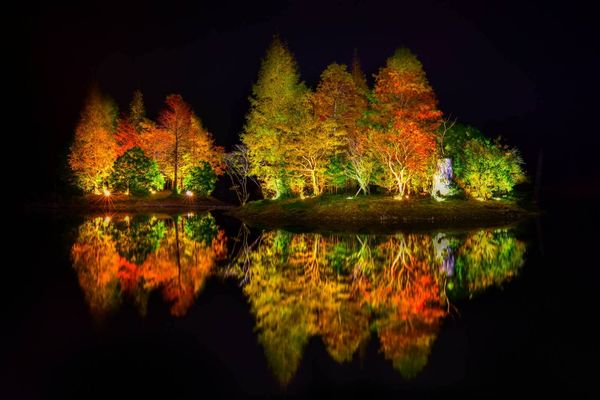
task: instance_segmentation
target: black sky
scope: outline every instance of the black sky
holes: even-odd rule
[[[144,91],[149,116],[154,118],[167,94],[180,93],[189,102],[221,146],[234,144],[243,125],[249,96],[260,62],[274,33],[285,39],[298,60],[303,80],[313,88],[322,70],[331,62],[350,63],[353,49],[357,47],[364,69],[370,78],[398,46],[407,46],[419,56],[445,113],[482,128],[490,136],[502,135],[522,149],[531,175],[535,173],[537,154],[543,148],[545,184],[563,186],[567,181],[581,186],[600,175],[591,150],[598,144],[595,124],[599,62],[596,28],[590,8],[570,2],[568,8],[540,3],[505,2],[376,1],[351,1],[195,2],[191,5],[174,2],[102,2],[63,6],[48,2],[30,7],[25,16],[27,33],[27,78],[36,164],[31,167],[46,174],[42,192],[60,187],[57,172],[62,164],[88,87],[94,80],[125,109],[135,88]]]

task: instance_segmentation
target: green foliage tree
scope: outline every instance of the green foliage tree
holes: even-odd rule
[[[147,195],[152,190],[159,190],[163,188],[164,184],[164,179],[155,161],[147,157],[139,147],[135,147],[125,152],[125,154],[117,159],[114,165],[114,170],[110,178],[112,188],[118,191],[125,192],[129,192],[135,195]]]
[[[253,87],[250,103],[251,107],[247,117],[247,121],[241,139],[248,149],[252,167],[251,173],[257,177],[264,195],[276,198],[289,195],[290,189],[290,178],[289,173],[286,169],[288,152],[291,144],[291,136],[296,130],[303,117],[303,102],[305,98],[306,88],[304,84],[300,82],[300,77],[295,59],[287,47],[279,38],[275,37],[261,65],[257,82]]]
[[[493,142],[487,139],[472,138],[466,141],[454,160],[454,169],[455,179],[458,184],[470,197],[480,200],[487,200],[495,196],[510,193],[515,185],[522,182],[526,179],[522,167],[523,162],[517,150],[501,144],[497,141]]]
[[[183,182],[185,190],[189,190],[198,195],[203,196],[209,196],[215,188],[217,177],[216,173],[208,162],[202,161],[199,166],[193,167],[185,177]]]

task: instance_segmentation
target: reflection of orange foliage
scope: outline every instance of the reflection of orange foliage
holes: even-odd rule
[[[214,239],[210,247],[192,240],[182,233],[183,229],[176,225],[174,229],[170,229],[158,251],[148,257],[140,267],[140,275],[144,282],[144,288],[151,289],[162,286],[165,300],[172,302],[171,313],[177,316],[183,316],[194,302],[195,297],[203,286],[204,282],[211,272],[218,257],[222,257],[225,241],[224,231],[221,230],[219,235]]]
[[[80,283],[90,307],[95,314],[102,314],[112,308],[120,298],[122,292],[137,298],[142,298],[141,292],[162,288],[164,299],[172,303],[171,314],[178,316],[184,315],[192,304],[207,278],[211,273],[217,261],[226,258],[227,252],[225,231],[220,230],[209,246],[201,242],[196,242],[186,235],[182,227],[183,218],[171,225],[157,250],[148,256],[141,265],[136,265],[117,253],[115,242],[108,231],[111,225],[99,217],[83,224],[80,230],[78,239],[71,249],[73,264],[78,273]]]
[[[119,267],[119,257],[115,249],[115,245],[110,236],[103,232],[103,218],[97,218],[88,222],[80,227],[78,240],[72,245],[71,254],[74,269],[77,271],[80,285],[84,292],[87,301],[94,314],[101,315],[114,307],[118,300],[117,275]]]
[[[119,267],[117,275],[121,284],[122,291],[130,292],[136,289],[138,280],[140,279],[140,276],[138,267],[135,263],[129,262],[125,257],[119,257]]]

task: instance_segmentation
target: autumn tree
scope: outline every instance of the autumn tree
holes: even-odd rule
[[[158,120],[158,125],[154,126],[150,131],[142,135],[142,145],[144,152],[156,160],[162,172],[171,179],[173,191],[178,191],[186,174],[195,166],[199,166],[202,161],[208,162],[218,174],[222,173],[221,154],[222,150],[214,145],[212,137],[203,127],[200,120],[193,112],[191,108],[180,95],[169,95],[166,99],[166,108],[161,111]]]
[[[321,194],[327,182],[325,180],[328,164],[347,147],[350,137],[356,134],[358,120],[362,115],[366,107],[366,101],[357,87],[352,76],[346,69],[346,65],[332,64],[323,71],[317,90],[312,94],[308,96],[308,109],[309,115],[305,118],[308,124],[304,125],[298,134],[294,154],[300,171],[310,179],[314,196]]]
[[[117,145],[117,156],[121,156],[127,151],[137,146],[141,146],[141,141],[140,134],[150,126],[150,121],[145,118],[145,111],[142,92],[138,90],[133,93],[133,98],[129,107],[129,113],[118,118],[116,127],[115,138]]]
[[[85,192],[99,193],[106,180],[110,175],[113,163],[116,157],[116,143],[113,135],[117,108],[112,100],[100,93],[97,87],[93,87],[86,101],[78,124],[76,128],[74,141],[71,147],[68,162],[76,178],[78,186]]]
[[[243,144],[248,147],[252,168],[252,174],[256,176],[261,185],[264,195],[277,198],[288,194],[290,190],[290,178],[287,171],[287,155],[291,145],[290,135],[297,130],[303,114],[303,102],[306,90],[304,84],[300,82],[300,77],[295,59],[285,44],[276,36],[268,49],[260,68],[257,82],[253,87],[250,99],[250,110],[246,117],[246,124],[241,137]]]
[[[362,191],[365,195],[370,193],[370,185],[375,178],[379,167],[379,165],[373,152],[371,141],[371,136],[364,123],[365,118],[368,111],[368,98],[370,93],[364,72],[362,70],[357,50],[355,49],[352,62],[351,71],[352,78],[357,91],[356,95],[357,109],[361,111],[354,116],[356,117],[347,137],[346,156],[347,162],[345,173],[347,177],[357,182],[359,187],[356,196]]]
[[[436,138],[435,133],[440,123],[441,113],[437,108],[437,100],[433,91],[427,80],[423,67],[414,54],[407,49],[399,49],[389,58],[385,67],[380,70],[376,77],[373,112],[371,117],[372,131],[372,147],[387,172],[383,184],[401,197],[420,188],[428,187],[428,183],[436,156]]]

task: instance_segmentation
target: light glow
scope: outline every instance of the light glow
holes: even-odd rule
[[[193,197],[194,193],[193,192],[188,190],[188,191],[185,192],[186,196],[191,197]]]
[[[109,190],[105,189],[103,189],[103,194],[105,197],[109,197],[111,194]]]

